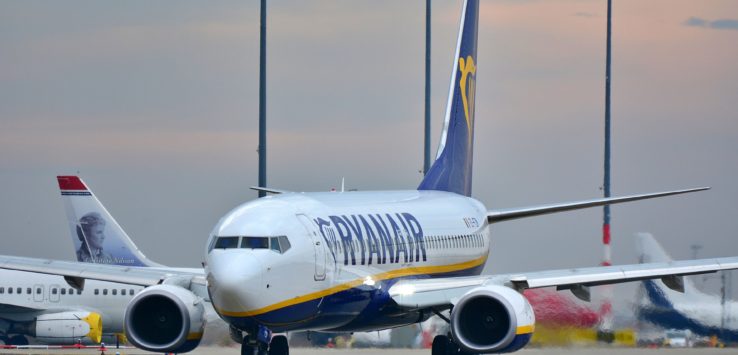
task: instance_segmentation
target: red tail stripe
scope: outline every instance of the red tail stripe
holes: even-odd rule
[[[80,179],[76,176],[57,176],[58,183],[61,190],[78,190],[87,191],[88,189]]]

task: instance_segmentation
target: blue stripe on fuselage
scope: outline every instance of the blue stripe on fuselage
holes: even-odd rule
[[[724,342],[733,343],[738,341],[738,331],[730,329],[722,329],[717,326],[708,326],[684,314],[676,309],[663,290],[656,285],[655,281],[648,280],[643,282],[644,287],[648,298],[652,305],[644,307],[640,307],[638,311],[638,317],[643,320],[667,329],[688,329],[697,335],[709,337],[714,335]]]
[[[415,312],[405,312],[397,308],[387,292],[391,286],[398,281],[404,279],[468,276],[479,275],[485,264],[481,264],[470,268],[441,274],[427,275],[417,275],[384,280],[373,286],[362,285],[320,298],[292,305],[258,315],[245,317],[223,316],[229,323],[240,329],[247,330],[263,325],[276,332],[302,330],[345,331],[357,331],[388,328],[415,323],[428,316]]]

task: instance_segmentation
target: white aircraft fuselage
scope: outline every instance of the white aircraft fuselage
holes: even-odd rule
[[[411,190],[407,191],[324,193],[293,193],[271,196],[240,205],[222,218],[212,233],[207,256],[206,271],[211,297],[218,313],[240,329],[252,329],[258,324],[267,324],[273,331],[304,330],[360,331],[381,329],[414,323],[431,316],[431,312],[401,311],[393,306],[387,290],[400,278],[429,278],[441,276],[477,276],[484,266],[489,252],[489,228],[484,205],[475,199],[448,192]],[[217,238],[230,236],[287,237],[292,247],[283,253],[268,248],[214,248]]]
[[[36,322],[38,317],[44,315],[51,316],[65,312],[77,312],[84,311],[98,314],[102,320],[103,334],[109,335],[118,334],[124,334],[123,323],[125,307],[134,296],[144,288],[140,286],[92,280],[86,282],[84,290],[78,291],[69,286],[63,278],[59,276],[9,270],[0,270],[0,292],[3,310],[0,314],[0,320],[5,321],[10,334],[21,334],[30,335],[18,331],[29,330],[22,324],[32,322]],[[63,338],[37,336],[38,340],[53,343],[71,343],[89,336],[85,333]]]

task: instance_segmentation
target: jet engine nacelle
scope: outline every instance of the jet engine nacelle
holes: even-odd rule
[[[47,343],[64,344],[73,344],[85,337],[89,338],[93,343],[100,343],[102,334],[102,319],[99,313],[85,311],[74,311],[72,312],[62,312],[39,315],[36,319],[32,326],[31,335],[35,337],[39,340]]]
[[[133,298],[128,305],[125,314],[125,331],[128,340],[137,347],[149,351],[162,353],[181,353],[193,350],[199,343],[202,337],[205,324],[204,300],[184,288],[172,285],[156,285],[145,289]]]
[[[486,286],[473,289],[460,298],[453,308],[451,315],[451,329],[453,338],[462,350],[472,353],[490,353],[513,352],[525,346],[530,340],[533,331],[535,320],[533,309],[523,295],[512,289],[502,286]]]

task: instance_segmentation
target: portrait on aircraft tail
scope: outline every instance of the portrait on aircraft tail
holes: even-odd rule
[[[81,243],[76,253],[78,261],[88,262],[109,263],[113,260],[112,256],[104,251],[105,230],[106,222],[97,212],[91,212],[81,217],[77,226],[77,235]]]

